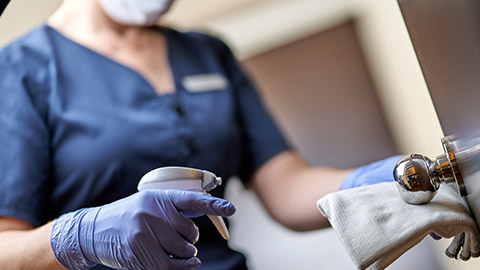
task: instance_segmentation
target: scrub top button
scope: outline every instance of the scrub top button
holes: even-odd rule
[[[172,105],[172,108],[176,113],[178,116],[183,117],[185,115],[185,111],[181,104],[177,104],[179,103]]]
[[[195,144],[193,139],[188,137],[184,139],[184,144],[189,151],[190,153],[194,153],[197,152],[197,146]]]

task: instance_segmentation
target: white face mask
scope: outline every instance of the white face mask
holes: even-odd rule
[[[113,20],[119,23],[127,25],[150,26],[156,24],[160,17],[168,11],[174,0],[98,0],[105,13]]]

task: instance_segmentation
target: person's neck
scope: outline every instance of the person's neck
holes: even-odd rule
[[[64,35],[78,42],[96,47],[94,42],[102,42],[102,46],[114,46],[114,44],[107,44],[111,42],[117,44],[119,42],[123,44],[130,44],[134,46],[142,40],[140,37],[145,33],[145,28],[141,27],[121,25],[110,19],[104,12],[97,0],[64,0],[60,7],[48,18],[47,23],[49,25]]]

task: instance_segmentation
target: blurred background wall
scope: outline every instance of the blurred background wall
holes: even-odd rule
[[[183,29],[198,29],[218,35],[226,41],[259,87],[260,92],[273,115],[290,141],[311,164],[328,165],[344,168],[361,165],[393,154],[416,152],[434,157],[443,151],[439,140],[443,135],[400,12],[396,0],[238,0],[234,1],[214,0],[178,0],[164,23]],[[232,219],[232,246],[247,253],[251,269],[354,269],[353,265],[331,229],[306,233],[291,232],[274,223],[260,206],[254,194],[243,187],[239,181],[234,181],[227,187],[227,197],[237,205],[238,212]],[[45,19],[60,4],[60,0],[13,0],[0,20],[0,44],[4,44]],[[388,269],[473,269],[479,262],[464,263],[444,258],[443,250],[448,244],[447,239],[435,243],[429,238],[400,258]]]

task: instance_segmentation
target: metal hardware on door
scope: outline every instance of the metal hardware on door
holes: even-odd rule
[[[400,195],[407,203],[414,204],[423,204],[427,203],[433,199],[441,183],[452,184],[456,185],[460,195],[465,197],[467,194],[462,175],[459,168],[459,162],[456,155],[461,155],[466,160],[470,160],[473,155],[480,153],[478,147],[464,151],[458,152],[454,142],[453,144],[448,136],[441,139],[445,153],[440,155],[433,161],[424,155],[418,154],[413,154],[406,156],[399,161],[396,165],[393,172],[394,176]]]

